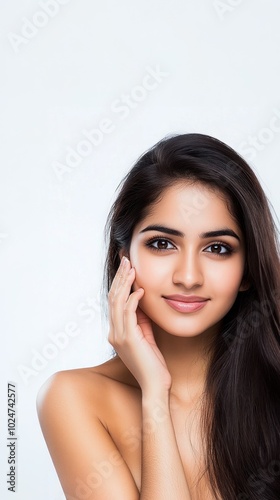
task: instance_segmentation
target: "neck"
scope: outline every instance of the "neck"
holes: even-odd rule
[[[174,397],[182,402],[186,402],[193,398],[202,394],[205,384],[207,371],[209,364],[211,352],[209,349],[218,329],[216,325],[210,328],[206,331],[193,337],[181,337],[175,336],[159,328],[157,325],[153,324],[153,329],[156,342],[164,357],[168,369],[172,378],[172,382],[171,393]]]

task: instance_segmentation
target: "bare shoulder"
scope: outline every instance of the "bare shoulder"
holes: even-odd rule
[[[125,461],[119,448],[111,437],[114,430],[115,421],[121,420],[120,409],[127,408],[128,398],[134,398],[136,407],[139,395],[139,391],[135,385],[133,379],[119,358],[114,358],[98,366],[57,372],[49,378],[40,389],[37,398],[37,411],[42,430],[56,470],[67,498],[80,498],[82,494],[87,494],[86,499],[102,499],[109,495],[113,487],[116,492],[116,499],[137,498],[139,493],[133,476]],[[116,419],[115,415],[120,415],[120,419]]]
[[[85,368],[61,371],[57,372],[48,379],[40,389],[37,398],[37,408],[39,414],[48,400],[49,402],[64,399],[69,399],[69,403],[74,396],[76,402],[91,409],[97,411],[101,409],[102,403],[106,401],[105,395],[108,396],[110,392],[115,393],[115,391],[120,392],[139,392],[139,386],[134,378],[119,358],[115,357],[97,366]],[[94,403],[99,403],[95,407]]]

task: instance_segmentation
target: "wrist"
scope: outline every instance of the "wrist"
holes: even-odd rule
[[[150,437],[155,434],[161,433],[159,434],[165,433],[171,421],[171,416],[169,402],[169,392],[162,393],[152,393],[142,395],[142,439]]]
[[[142,389],[142,407],[148,410],[149,408],[152,409],[158,406],[162,407],[163,408],[169,408],[170,396],[170,390],[168,389],[164,389],[162,388],[158,390],[154,390],[150,388],[148,390],[144,391]]]

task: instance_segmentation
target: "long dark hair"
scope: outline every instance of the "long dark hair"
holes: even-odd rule
[[[278,233],[266,196],[255,174],[246,161],[231,148],[217,139],[203,134],[183,134],[166,137],[141,156],[123,180],[117,197],[109,214],[105,228],[108,239],[108,249],[104,273],[104,283],[108,292],[120,262],[119,251],[124,248],[128,253],[134,228],[148,213],[152,205],[159,199],[166,188],[178,181],[189,180],[213,187],[224,194],[230,211],[244,235],[246,256],[243,281],[249,284],[247,291],[239,292],[234,304],[223,320],[222,333],[216,337],[212,348],[211,361],[206,379],[204,407],[201,420],[205,436],[206,455],[205,472],[208,476],[214,493],[226,500],[280,500],[280,338],[279,289],[280,277]]]

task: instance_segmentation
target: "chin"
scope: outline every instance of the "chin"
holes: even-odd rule
[[[185,338],[191,338],[199,336],[205,334],[206,332],[210,332],[209,333],[213,331],[213,334],[216,330],[216,326],[207,328],[202,330],[196,328],[192,329],[190,328],[186,328],[182,329],[182,328],[175,329],[171,327],[169,329],[167,325],[166,324],[164,328],[157,324],[153,322],[152,321],[153,327],[153,329],[154,333],[159,334],[167,334],[174,337]],[[214,327],[214,331],[213,330]]]

